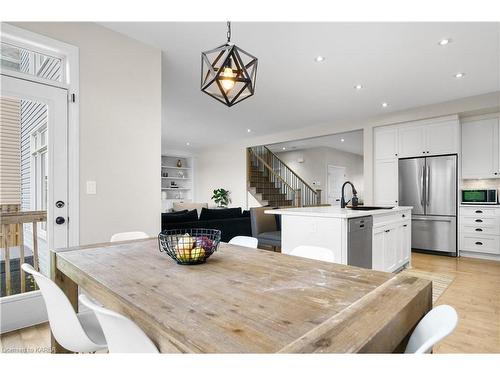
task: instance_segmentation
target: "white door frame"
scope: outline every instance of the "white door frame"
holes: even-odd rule
[[[2,69],[2,74],[43,84],[67,89],[69,94],[68,101],[68,182],[68,246],[76,246],[80,245],[79,236],[79,115],[79,51],[78,47],[5,23],[0,23],[0,40],[32,51],[60,58],[63,62],[63,82],[52,81],[37,77],[33,75]]]
[[[340,166],[331,164],[327,164],[326,169],[326,200],[328,204],[329,194],[329,176],[328,178],[329,173],[329,169],[330,167],[339,168],[343,168],[345,172],[348,169],[344,166]]]
[[[61,58],[63,62],[62,70],[63,76],[62,82],[53,81],[22,73],[3,69],[0,74],[45,85],[58,87],[66,89],[68,93],[67,120],[67,157],[68,167],[67,172],[68,176],[67,203],[68,246],[79,246],[79,151],[79,49],[69,44],[4,23],[0,23],[0,40],[35,52]],[[17,295],[2,297],[0,309],[7,313],[14,318],[7,322],[2,321],[0,329],[2,333],[45,321],[47,317],[44,303],[39,290]]]

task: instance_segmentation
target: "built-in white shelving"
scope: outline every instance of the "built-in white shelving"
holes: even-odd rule
[[[161,160],[161,170],[162,176],[161,180],[162,200],[162,207],[163,211],[169,211],[172,207],[174,202],[192,202],[193,198],[193,185],[194,179],[193,158],[189,156],[171,155],[162,155]],[[177,165],[180,161],[180,166]]]

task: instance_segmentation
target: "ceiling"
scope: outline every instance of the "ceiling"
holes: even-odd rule
[[[266,146],[272,151],[276,153],[320,147],[328,147],[343,151],[361,155],[363,155],[363,130],[358,130],[356,131],[346,132],[325,136],[311,138],[272,144]]]
[[[246,137],[252,137],[319,125],[362,121],[382,114],[500,90],[500,23],[446,23],[232,23],[232,41],[245,50],[259,58],[255,95],[231,108],[227,107],[200,91],[200,53],[224,43],[226,35],[226,22],[209,23],[171,22],[148,23],[137,22],[101,23],[107,27],[163,50],[163,147],[186,147],[187,141],[193,149],[228,142]],[[443,47],[437,43],[443,38],[451,38],[453,42]],[[320,54],[326,59],[319,64],[313,60]],[[465,72],[465,77],[459,80],[454,77],[457,72]],[[360,90],[353,89],[356,84],[362,84],[364,88]],[[390,104],[382,109],[381,102]]]

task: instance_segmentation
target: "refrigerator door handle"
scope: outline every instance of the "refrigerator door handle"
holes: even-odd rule
[[[452,222],[453,220],[453,218],[439,217],[441,218],[431,217],[420,217],[412,216],[412,218],[410,219],[417,221],[433,221],[448,222]]]
[[[425,192],[426,190],[426,206],[429,206],[430,196],[429,184],[430,178],[430,167],[428,166],[426,166],[426,176],[425,180],[426,186]]]
[[[420,201],[422,206],[424,206],[424,182],[425,168],[425,164],[422,168],[420,178]]]

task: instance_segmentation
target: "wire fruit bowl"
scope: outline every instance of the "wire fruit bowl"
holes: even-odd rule
[[[205,263],[208,258],[216,251],[221,239],[221,230],[209,229],[193,228],[195,229],[174,229],[162,231],[158,236],[159,250],[166,253],[179,264],[184,265],[192,265]]]

